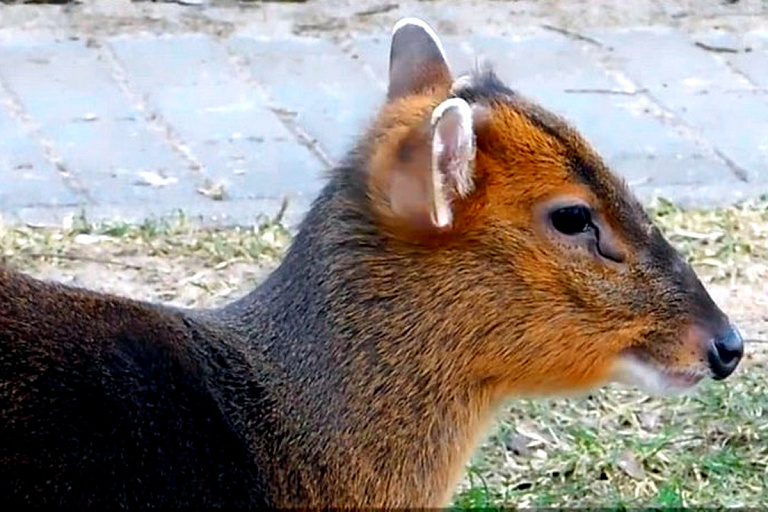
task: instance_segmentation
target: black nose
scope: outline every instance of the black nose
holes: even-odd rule
[[[716,380],[720,380],[729,376],[736,368],[743,354],[743,340],[741,335],[735,327],[729,325],[729,328],[715,337],[709,349],[708,356],[709,363]]]

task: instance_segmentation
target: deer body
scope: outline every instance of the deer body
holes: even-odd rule
[[[639,204],[575,132],[557,118],[506,89],[491,73],[453,81],[436,37],[420,20],[407,20],[397,25],[393,38],[388,99],[369,131],[334,173],[309,212],[280,267],[250,295],[216,310],[188,311],[137,302],[35,280],[7,270],[0,271],[0,495],[5,503],[137,508],[219,506],[229,508],[330,506],[443,507],[498,403],[513,394],[587,389],[616,378],[655,389],[687,389],[708,373],[722,379],[734,369],[741,355],[741,341],[693,274],[650,223]]]
[[[436,284],[423,269],[390,266],[387,275],[373,276],[358,264],[366,256],[391,264],[376,245],[345,253],[349,258],[339,261],[335,245],[351,234],[332,228],[333,194],[305,221],[325,237],[299,236],[282,266],[256,291],[223,309],[197,312],[176,310],[42,282],[3,269],[0,301],[3,335],[2,374],[15,376],[3,389],[3,397],[22,406],[3,410],[2,495],[22,503],[106,506],[297,506],[322,503],[406,506],[444,504],[493,411],[494,389],[481,389],[469,380],[456,387],[458,368],[441,367],[446,358],[440,352],[426,353],[407,339],[436,340],[448,351],[451,338],[461,336],[449,326],[458,305],[429,298]],[[371,325],[370,332],[342,328],[358,324]],[[413,298],[405,303],[397,299],[404,290]],[[421,281],[409,283],[409,275],[427,276]],[[444,309],[444,314],[424,315],[433,308]],[[380,294],[394,283],[398,293]],[[49,399],[46,403],[33,399],[36,393]],[[396,350],[391,340],[404,341]],[[343,298],[330,290],[346,291]]]
[[[0,460],[0,493],[6,503],[22,505],[48,505],[143,508],[149,506],[236,504],[259,503],[256,492],[263,489],[240,434],[233,430],[226,415],[227,390],[219,381],[234,378],[231,366],[245,368],[242,358],[210,328],[204,328],[175,311],[55,285],[46,284],[3,270],[1,274],[0,311],[3,332],[0,371],[3,376]],[[212,386],[220,386],[221,396],[211,391]]]

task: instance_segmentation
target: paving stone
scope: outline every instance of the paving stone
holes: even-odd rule
[[[91,222],[112,221],[116,219],[131,223],[139,223],[152,218],[165,218],[175,215],[179,210],[165,208],[160,205],[133,203],[122,203],[118,204],[86,204],[74,206],[66,206],[26,205],[13,207],[3,212],[2,222],[10,224],[24,224],[46,226],[61,226],[69,219],[82,214]],[[248,200],[213,201],[190,203],[182,210],[186,218],[214,227],[251,226],[275,217],[282,209],[282,200],[272,199],[247,199]],[[309,208],[311,201],[300,198],[289,202],[281,218],[283,223],[290,228],[296,228]]]
[[[692,141],[685,138],[647,112],[647,101],[608,75],[583,48],[583,44],[556,34],[543,33],[513,41],[497,38],[475,37],[471,41],[480,61],[491,62],[499,76],[512,88],[537,101],[546,108],[560,114],[578,129],[615,170],[625,177],[631,185],[651,187],[655,190],[663,190],[666,185],[693,185],[707,183],[713,180],[720,182],[737,182],[726,166]],[[671,195],[672,187],[668,199],[675,201],[680,199]]]
[[[763,89],[759,94],[764,95],[768,94],[768,51],[764,50],[754,50],[749,52],[741,52],[728,58],[735,66],[754,83]]]
[[[735,174],[746,180],[756,182],[765,181],[768,176],[768,102],[724,63],[679,33],[668,29],[643,29],[594,33],[596,37],[610,46],[613,59],[623,67],[631,78],[643,87],[667,109],[675,114],[697,131],[737,166]]]
[[[67,187],[61,175],[53,165],[46,160],[40,147],[11,115],[7,110],[0,105],[0,211],[6,213],[20,207],[29,206],[41,207],[45,206],[76,205],[82,202],[82,198]]]
[[[719,58],[727,61],[737,70],[742,73],[754,84],[761,88],[755,93],[765,95],[768,91],[768,33],[758,33],[736,34],[718,30],[696,35],[696,42],[703,43],[709,46],[712,51],[720,54]]]
[[[760,196],[759,191],[768,191],[768,183],[764,182],[755,184],[739,182],[725,186],[720,183],[707,183],[691,185],[685,184],[668,184],[661,186],[648,185],[644,184],[633,186],[632,190],[643,203],[648,204],[657,198],[672,199],[676,205],[683,208],[701,208],[720,207],[724,205],[733,204],[749,199],[754,199]]]
[[[323,163],[299,143],[267,106],[261,94],[239,78],[229,61],[226,49],[204,35],[188,35],[177,37],[147,38],[123,38],[111,40],[110,45],[127,73],[127,79],[147,100],[151,109],[158,112],[205,168],[204,173],[211,183],[224,185],[228,199],[280,199],[285,195],[313,196],[319,191]]]
[[[52,207],[41,205],[24,205],[14,207],[3,211],[3,222],[9,225],[17,225],[21,224],[25,225],[34,226],[59,227],[64,226],[67,220],[72,218],[83,211],[86,206],[56,206]]]
[[[149,130],[141,113],[127,100],[112,77],[108,65],[99,59],[98,53],[82,42],[66,40],[15,44],[7,43],[0,46],[0,75],[13,90],[34,122],[39,124],[42,135],[52,142],[54,149],[62,158],[67,170],[81,183],[94,201],[100,204],[134,204],[146,207],[147,211],[176,209],[194,201],[207,200],[196,192],[188,164],[172,150],[160,133]]]
[[[515,39],[475,36],[466,43],[455,37],[444,40],[444,47],[453,69],[472,69],[487,62],[492,64],[497,73],[507,84],[571,121],[596,147],[609,163],[633,185],[658,192],[668,185],[697,185],[713,180],[736,183],[737,179],[729,172],[727,166],[698,145],[646,113],[642,100],[623,94],[609,94],[628,92],[605,72],[577,43],[557,34],[544,33],[536,36]],[[356,39],[353,44],[356,53],[371,66],[380,82],[386,84],[389,35]],[[631,137],[626,131],[631,126]]]
[[[285,124],[317,141],[320,148],[335,161],[344,156],[385,98],[390,35],[384,33],[337,44],[326,39],[234,37],[222,43],[207,35],[129,36],[109,40],[104,51],[80,41],[22,38],[5,40],[0,47],[0,79],[19,101],[89,199],[63,180],[60,172],[44,158],[40,146],[0,104],[0,206],[4,219],[60,224],[61,217],[84,210],[90,218],[140,220],[179,209],[212,225],[251,224],[262,214],[274,215],[288,195],[287,223],[296,225],[322,185],[323,163],[295,137]],[[442,38],[456,76],[489,59],[507,84],[571,121],[646,202],[658,194],[687,207],[724,204],[768,192],[768,47],[763,34],[725,34],[738,53],[707,52],[673,30],[596,31],[592,36],[607,44],[603,49],[547,31],[511,38],[475,36]],[[110,63],[99,57],[111,50],[124,70],[126,83],[159,118],[150,123],[131,95],[122,90]],[[218,202],[196,192],[209,181],[223,184],[228,199]],[[256,84],[242,76],[229,53],[242,55]],[[606,71],[603,65],[620,69],[650,96]],[[649,97],[676,117],[659,119]],[[180,149],[203,165],[195,171]],[[731,169],[713,149],[737,165]],[[748,182],[737,175],[744,168]],[[161,128],[169,126],[173,139]]]
[[[301,38],[281,40],[260,40],[238,36],[228,42],[229,47],[247,57],[252,74],[263,86],[272,100],[281,108],[286,109],[300,127],[320,144],[324,151],[332,158],[338,161],[350,149],[374,114],[374,109],[383,101],[383,95],[369,74],[365,72],[362,66],[329,41],[320,39]]]
[[[282,206],[282,199],[274,198],[257,198],[222,201],[210,201],[187,204],[183,211],[186,217],[193,220],[199,220],[209,226],[244,226],[253,225],[265,220],[275,218]],[[115,218],[123,219],[128,222],[141,222],[149,216],[162,217],[167,216],[169,212],[159,209],[150,209],[149,213],[143,208],[139,208],[134,204],[112,204],[108,205],[93,205],[86,208],[87,218],[97,220],[107,220]],[[287,207],[283,213],[282,220],[287,226],[295,228],[299,224],[314,198],[300,197],[295,197],[288,202]]]
[[[743,39],[743,46],[738,53],[727,55],[727,59],[741,72],[746,76],[755,84],[763,90],[757,92],[768,101],[768,33],[764,32],[760,33],[747,33]]]

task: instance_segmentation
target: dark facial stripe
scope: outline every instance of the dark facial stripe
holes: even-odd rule
[[[455,95],[471,103],[487,103],[502,102],[524,115],[531,123],[545,134],[559,142],[565,150],[569,164],[568,169],[574,180],[584,184],[597,196],[601,198],[604,206],[608,211],[624,228],[625,234],[638,241],[648,237],[645,227],[650,222],[642,206],[634,198],[624,183],[612,174],[582,139],[578,132],[563,119],[510,89],[499,79],[491,69],[486,69],[471,76],[467,86],[455,92]]]

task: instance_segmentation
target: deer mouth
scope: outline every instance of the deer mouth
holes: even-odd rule
[[[710,373],[703,367],[698,365],[687,368],[669,368],[652,360],[642,352],[637,350],[630,350],[622,354],[614,370],[614,381],[637,387],[650,394],[663,395],[680,394],[693,388]]]

